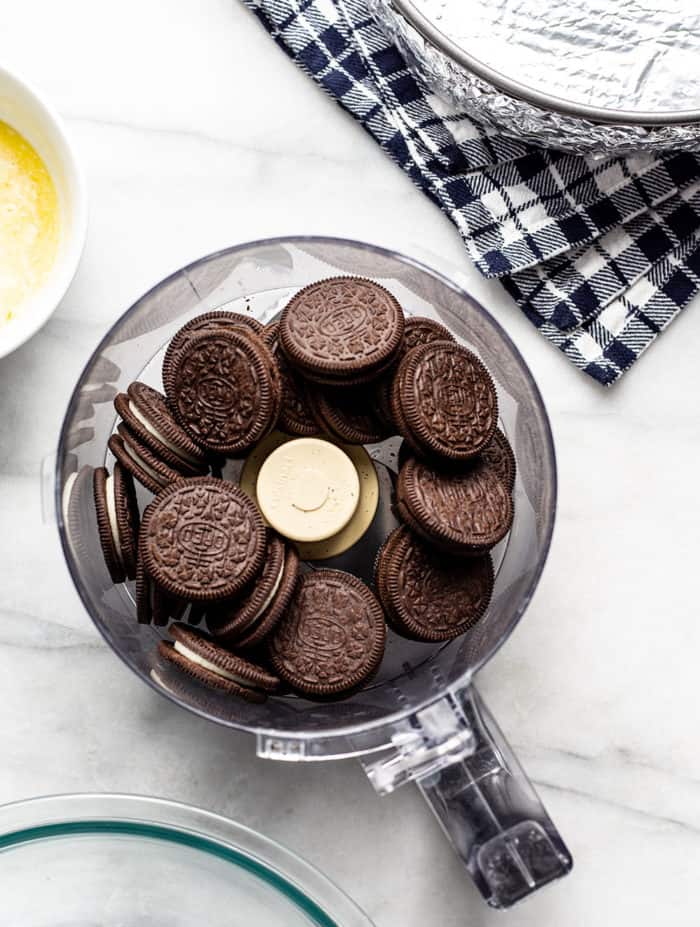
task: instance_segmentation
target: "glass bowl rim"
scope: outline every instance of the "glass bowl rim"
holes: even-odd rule
[[[139,297],[113,323],[92,352],[75,384],[60,429],[54,473],[54,504],[60,541],[65,561],[75,588],[90,619],[113,652],[132,672],[136,672],[124,655],[114,648],[100,625],[93,616],[74,569],[62,511],[61,467],[67,452],[68,424],[75,410],[80,392],[96,357],[108,346],[116,329],[136,313],[144,300],[179,277],[212,260],[262,247],[293,245],[331,245],[362,249],[412,267],[432,277],[474,306],[509,349],[520,368],[520,372],[532,393],[543,424],[544,450],[551,463],[551,488],[550,502],[545,514],[541,551],[529,585],[523,592],[509,623],[490,651],[446,688],[446,693],[458,691],[468,685],[472,677],[498,652],[520,621],[528,607],[539,583],[550,549],[554,529],[558,490],[556,455],[551,425],[543,397],[529,366],[509,334],[475,297],[444,273],[418,259],[379,245],[343,237],[318,235],[285,235],[247,241],[223,248],[199,257],[162,278]],[[340,725],[329,734],[334,738],[343,738],[389,726],[419,712],[440,699],[442,695],[432,695],[418,704],[360,724]],[[148,676],[136,673],[142,681],[161,696],[205,719],[239,731],[289,739],[291,732],[269,728],[254,728],[236,722],[217,719],[198,708],[181,701],[174,695],[158,685]],[[298,731],[291,735],[294,739],[307,740],[328,737],[329,731],[319,734]]]
[[[341,888],[320,870],[287,847],[227,817],[189,804],[151,796],[122,793],[95,793],[85,792],[39,796],[0,805],[0,868],[4,851],[59,837],[112,835],[161,840],[211,855],[252,874],[282,895],[320,927],[372,927],[372,921]],[[3,820],[9,816],[12,821],[9,831]]]

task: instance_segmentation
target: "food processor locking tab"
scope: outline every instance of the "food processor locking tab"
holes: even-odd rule
[[[361,759],[365,771],[378,794],[386,795],[407,782],[420,780],[473,754],[476,747],[475,738],[458,701],[448,695],[400,723],[391,737],[392,748],[378,755],[369,755]]]

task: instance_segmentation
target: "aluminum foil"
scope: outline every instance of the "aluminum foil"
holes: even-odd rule
[[[651,112],[663,120],[667,114],[700,110],[700,7],[696,0],[650,0],[657,5],[646,7],[640,0],[588,0],[560,0],[556,5],[539,0],[501,0],[466,4],[465,0],[412,0],[416,10],[460,48],[509,81],[517,81],[536,92],[600,110],[622,110],[632,115]],[[400,11],[404,0],[369,0],[376,15],[426,85],[486,125],[533,144],[600,156],[676,149],[700,151],[700,122],[683,124],[611,124],[561,112],[554,98],[551,107],[535,105],[507,92],[463,66],[423,37]]]

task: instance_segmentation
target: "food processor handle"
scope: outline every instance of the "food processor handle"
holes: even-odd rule
[[[473,739],[468,755],[417,780],[419,787],[486,901],[495,908],[507,908],[551,881],[567,874],[573,865],[570,853],[483,701],[472,685],[456,696]]]

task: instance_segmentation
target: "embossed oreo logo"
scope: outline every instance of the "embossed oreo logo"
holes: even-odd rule
[[[391,296],[376,285],[354,278],[323,281],[301,292],[292,302],[283,324],[286,336],[305,356],[320,360],[334,360],[338,362],[356,362],[364,358],[381,357],[398,339],[399,311]]]
[[[436,399],[450,419],[458,419],[470,413],[474,404],[473,393],[467,384],[462,381],[456,382],[453,378],[436,382],[435,386],[436,392]]]
[[[319,618],[310,623],[302,623],[297,631],[302,643],[307,644],[311,649],[321,653],[332,653],[344,647],[346,634],[343,627],[329,619]]]
[[[216,559],[226,550],[228,543],[227,533],[221,528],[204,521],[193,521],[183,524],[177,531],[177,540],[179,545],[184,551],[204,559]]]
[[[209,375],[202,378],[198,384],[198,397],[202,404],[218,412],[224,412],[233,408],[236,402],[236,393],[231,383],[223,377],[213,375]]]
[[[366,312],[363,306],[354,303],[331,307],[318,321],[319,332],[325,337],[339,337],[352,333],[355,329],[364,325]]]

